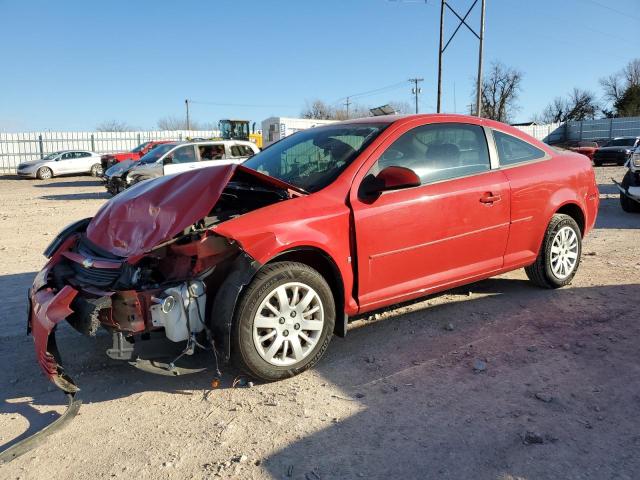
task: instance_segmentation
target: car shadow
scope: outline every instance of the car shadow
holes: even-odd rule
[[[600,194],[599,212],[596,221],[595,227],[605,229],[635,229],[640,228],[640,215],[638,214],[625,212],[621,207],[619,199],[619,190],[614,184],[599,184],[598,187]]]
[[[346,339],[334,339],[323,361],[309,375],[318,376],[340,389],[341,395],[329,394],[316,384],[318,402],[324,405],[322,412],[313,412],[311,404],[304,418],[291,419],[302,423],[349,406],[350,415],[328,420],[321,428],[275,452],[261,463],[274,478],[414,478],[419,471],[422,478],[478,478],[475,468],[480,465],[498,474],[522,470],[533,478],[544,476],[543,461],[531,467],[531,457],[549,456],[551,445],[537,453],[527,450],[518,434],[527,428],[526,413],[542,403],[527,396],[513,398],[512,389],[523,388],[521,382],[503,381],[496,356],[513,369],[522,369],[522,381],[540,381],[536,365],[555,352],[554,348],[580,336],[580,325],[593,324],[625,315],[609,301],[615,295],[638,299],[640,284],[542,290],[520,279],[494,278],[397,306],[355,320]],[[57,338],[68,372],[81,387],[80,399],[95,404],[121,398],[135,398],[152,391],[216,399],[220,394],[210,388],[214,372],[212,357],[204,351],[197,359],[209,367],[207,372],[185,376],[164,376],[138,371],[125,362],[108,359],[104,354],[112,339],[105,333],[93,338],[82,337],[64,323]],[[50,411],[42,413],[34,407],[63,403],[62,395],[48,386],[36,363],[32,342],[24,337],[20,340],[0,339],[1,362],[27,374],[25,378],[3,377],[0,387],[4,397],[0,412],[25,416],[30,434],[56,418]],[[585,385],[598,385],[591,362],[576,355],[565,368],[581,372]],[[494,396],[510,396],[510,410],[492,411]],[[225,367],[221,388],[231,388],[239,372]],[[473,373],[472,365],[478,358],[489,364],[488,372]],[[531,336],[520,337],[524,328],[537,331],[535,344],[531,346]],[[563,436],[559,426],[554,428],[552,415],[544,423],[557,435]],[[287,405],[273,405],[270,411],[287,415]],[[619,373],[618,378],[633,383],[631,371]],[[534,360],[522,360],[513,351],[527,352]],[[5,281],[7,295],[15,294],[11,279]],[[558,394],[570,398],[570,393],[557,384]],[[282,390],[289,389],[296,379],[283,381]],[[271,426],[263,423],[260,428],[266,435]],[[243,429],[253,429],[255,425],[237,425]],[[33,397],[29,402],[15,401],[24,397]],[[620,442],[627,441],[627,433],[621,434]],[[554,306],[558,309],[543,309],[540,305]],[[18,440],[12,439],[2,449]]]
[[[107,200],[111,198],[111,195],[107,192],[88,192],[84,193],[64,194],[44,195],[38,198],[46,200],[60,200],[64,201],[75,200],[101,200],[99,199]]]
[[[77,187],[102,186],[102,181],[95,179],[97,180],[85,180],[65,181],[61,181],[55,182],[34,184],[34,187],[39,188],[58,188],[73,187]]]

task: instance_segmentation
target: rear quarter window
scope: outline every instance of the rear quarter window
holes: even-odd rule
[[[493,134],[497,149],[501,166],[507,166],[544,158],[547,154],[542,150],[525,141],[508,134],[494,130]]]

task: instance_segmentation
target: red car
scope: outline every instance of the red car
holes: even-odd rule
[[[598,142],[592,141],[580,141],[573,144],[569,146],[570,150],[587,156],[591,160],[593,160],[594,154],[598,150],[599,146]]]
[[[315,364],[325,352],[333,333],[344,337],[350,317],[524,267],[532,282],[547,289],[568,285],[579,267],[582,239],[593,227],[600,201],[591,162],[583,155],[555,150],[512,127],[494,121],[459,115],[419,115],[364,118],[305,130],[283,139],[239,165],[217,166],[143,182],[105,203],[95,216],[65,228],[44,254],[50,258],[31,288],[29,322],[40,364],[49,378],[69,393],[77,388],[60,366],[53,334],[54,326],[65,319],[79,331],[93,336],[101,325],[114,334],[114,348],[109,351],[114,358],[128,358],[143,339],[156,332],[175,342],[187,342],[183,352],[190,355],[197,346],[213,347],[219,360],[231,360],[251,375],[269,381],[290,377]]]
[[[172,140],[161,140],[159,141],[151,141],[142,143],[129,152],[115,153],[106,154],[101,157],[102,171],[104,172],[109,168],[115,164],[127,160],[138,160],[147,153],[158,145],[170,142]]]

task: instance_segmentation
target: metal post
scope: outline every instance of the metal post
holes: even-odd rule
[[[186,111],[186,122],[187,130],[191,130],[190,125],[189,105],[189,100],[187,99],[185,99]]]
[[[482,0],[481,5],[480,33],[479,38],[479,49],[478,68],[477,87],[476,110],[476,114],[479,118],[481,116],[482,108],[482,74],[483,52],[484,32],[485,0]]]
[[[140,145],[142,143],[141,140],[141,135],[139,132],[137,135],[137,145]]]
[[[91,143],[91,151],[94,152],[95,152],[95,138],[93,132],[90,137]]]
[[[44,158],[44,152],[42,135],[39,135],[38,137],[39,143],[40,159]]]
[[[412,78],[408,81],[414,83],[414,87],[412,90],[413,95],[414,93],[415,99],[415,113],[418,114],[419,112],[419,108],[418,97],[421,92],[421,90],[418,85],[418,84],[424,80],[423,78]]]
[[[350,102],[350,98],[348,97],[346,97],[346,103],[345,101],[346,111],[346,116],[348,120],[350,118],[349,113],[349,108],[352,102]]]
[[[441,105],[442,83],[442,65],[443,43],[444,17],[444,15],[446,0],[441,0],[440,25],[439,51],[438,60],[438,72],[437,95],[437,113],[441,113]]]

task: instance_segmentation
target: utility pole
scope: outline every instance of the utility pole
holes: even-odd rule
[[[348,120],[350,118],[349,113],[349,108],[352,102],[350,102],[350,97],[346,97],[346,101],[344,104],[346,107],[346,116]]]
[[[441,2],[440,21],[439,53],[438,58],[438,72],[437,95],[437,113],[441,113],[441,107],[442,85],[442,66],[443,44],[444,22],[444,17],[446,1],[442,0]]]
[[[189,100],[187,99],[185,99],[186,113],[186,122],[187,130],[191,130],[189,108]]]
[[[460,29],[464,25],[479,41],[479,53],[477,82],[476,113],[477,117],[481,115],[482,81],[482,63],[484,35],[485,0],[475,0],[463,16],[459,14],[448,4],[446,0],[441,0],[440,25],[440,38],[438,60],[438,78],[437,101],[437,112],[441,113],[442,79],[442,58],[445,51]],[[443,42],[444,38],[444,16],[447,8],[459,21],[454,31],[451,35],[446,43]],[[479,35],[467,22],[467,18],[476,5],[481,1],[480,30]]]
[[[480,118],[482,110],[482,77],[483,55],[484,31],[485,2],[485,0],[482,0],[481,3],[480,36],[479,37],[479,55],[478,62],[477,85],[476,113],[476,115]]]
[[[412,78],[408,80],[416,85],[412,88],[412,94],[414,94],[415,98],[415,113],[418,114],[419,112],[418,96],[422,91],[422,89],[418,87],[418,83],[424,81],[424,79],[422,78]]]

